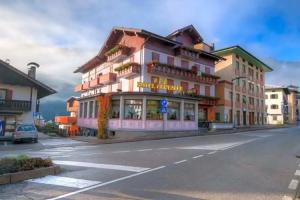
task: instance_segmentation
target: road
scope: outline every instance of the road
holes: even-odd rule
[[[1,157],[23,153],[33,156],[51,157],[55,163],[60,165],[63,169],[62,173],[56,176],[49,176],[39,179],[35,179],[12,185],[0,186],[0,199],[6,200],[15,199],[29,200],[34,199],[103,200],[146,200],[150,199],[169,200],[194,200],[199,199],[234,200],[240,199],[263,200],[276,200],[289,199],[295,194],[295,190],[298,184],[298,174],[294,175],[299,168],[299,160],[294,156],[300,149],[300,127],[247,132],[232,134],[191,137],[101,145],[93,146],[67,139],[43,140],[40,144],[0,145]]]

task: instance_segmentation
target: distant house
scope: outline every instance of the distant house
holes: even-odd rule
[[[56,91],[39,81],[35,79],[35,66],[30,67],[27,74],[17,69],[4,61],[0,60],[0,120],[4,120],[6,123],[6,130],[9,131],[13,130],[17,124],[22,123],[33,123],[34,114],[39,111],[39,105],[40,99],[49,95],[56,93]]]

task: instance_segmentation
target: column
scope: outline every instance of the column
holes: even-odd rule
[[[146,125],[146,104],[147,100],[146,102],[146,96],[143,96],[142,112],[142,119],[143,129],[145,129]]]
[[[198,102],[196,102],[195,105],[195,121],[197,129],[198,129]]]
[[[180,121],[183,122],[184,120],[184,100],[181,100],[180,107]]]
[[[119,121],[119,127],[122,128],[122,121],[124,117],[124,97],[122,96],[120,96],[120,109],[119,114],[120,112]]]

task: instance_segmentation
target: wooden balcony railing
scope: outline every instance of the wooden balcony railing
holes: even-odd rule
[[[90,81],[90,83],[89,87],[93,88],[98,87],[103,85],[108,84],[115,82],[116,82],[116,80],[117,74],[115,73],[109,72],[109,73],[102,75],[98,76],[97,78]]]
[[[108,62],[112,62],[114,61],[116,62],[128,56],[130,51],[130,48],[126,46],[122,45],[117,45],[105,53],[105,56],[107,56],[107,60]]]
[[[0,100],[0,111],[30,111],[31,109],[31,101],[15,100]]]
[[[86,83],[76,85],[74,91],[77,92],[81,92],[85,91],[89,89],[89,86],[90,82],[88,81],[89,82],[84,82]]]
[[[129,62],[131,63],[127,63],[119,66],[120,67],[115,68],[115,70],[117,73],[117,75],[118,77],[127,78],[138,75],[139,74],[140,74],[141,67],[140,64],[133,62]]]
[[[198,82],[208,84],[216,84],[219,78],[218,76],[210,75],[212,74],[201,73],[201,76],[197,75],[197,71],[192,70],[170,65],[165,64],[157,62],[152,62],[148,63],[147,68],[148,73],[153,74],[155,74],[163,76],[186,80]]]

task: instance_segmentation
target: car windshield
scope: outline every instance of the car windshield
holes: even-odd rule
[[[17,131],[35,131],[35,127],[32,125],[22,125],[18,127]]]

